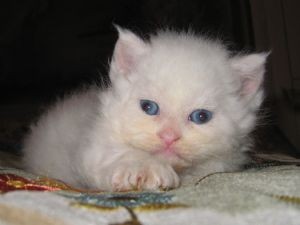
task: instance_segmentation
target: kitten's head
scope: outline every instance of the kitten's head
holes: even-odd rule
[[[221,43],[203,38],[190,34],[165,31],[151,37],[147,42],[141,39],[130,31],[118,28],[119,38],[116,44],[110,70],[110,77],[113,87],[107,92],[103,102],[103,114],[110,122],[111,135],[116,139],[134,149],[149,152],[169,162],[176,167],[184,167],[207,157],[219,155],[235,149],[254,127],[256,118],[256,112],[262,101],[263,93],[261,86],[263,80],[264,66],[267,54],[260,54],[240,55],[232,57]]]

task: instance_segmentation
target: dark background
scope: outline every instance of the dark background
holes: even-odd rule
[[[29,0],[25,1],[11,0],[0,3],[1,10],[0,49],[0,90],[6,92],[14,92],[18,90],[24,90],[32,92],[48,89],[52,90],[60,87],[64,89],[68,86],[75,86],[81,83],[97,79],[99,72],[106,75],[106,68],[117,37],[116,32],[112,25],[114,23],[132,29],[136,32],[143,35],[158,28],[169,27],[179,29],[186,29],[190,27],[195,30],[217,36],[229,42],[235,43],[234,49],[254,48],[250,22],[249,7],[246,1],[211,0],[191,1],[169,0],[171,1],[145,0],[108,1],[95,0],[81,1],[59,0]]]
[[[192,28],[193,30],[223,39],[233,51],[252,51],[256,49],[252,23],[250,2],[246,0],[190,0],[186,1],[176,0],[165,1],[157,0],[136,0],[116,1],[87,0],[83,1],[59,0],[29,0],[25,1],[11,0],[0,3],[0,144],[1,150],[18,151],[21,146],[21,140],[29,125],[42,110],[42,108],[58,96],[83,85],[98,82],[101,76],[107,80],[107,69],[117,35],[112,23],[128,28],[146,37],[149,32],[154,31],[158,28],[171,27],[179,30]],[[267,98],[266,105],[268,112],[268,123],[259,132],[261,149],[273,151],[278,142],[283,143],[285,151],[293,154],[295,151],[276,127],[276,121],[270,107],[272,101]],[[266,147],[266,140],[270,140],[270,135],[273,142]]]

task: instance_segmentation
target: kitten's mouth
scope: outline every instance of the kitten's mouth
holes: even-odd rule
[[[154,152],[153,154],[156,155],[160,155],[165,157],[166,158],[177,158],[183,160],[185,159],[177,152],[175,148],[171,147],[164,147],[166,148],[162,148],[155,151]]]
[[[153,152],[153,155],[157,156],[159,158],[168,162],[177,172],[181,170],[190,166],[190,162],[179,153],[178,154],[178,149],[172,148],[162,148]]]

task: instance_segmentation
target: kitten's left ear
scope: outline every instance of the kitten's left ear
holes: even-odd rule
[[[250,99],[256,95],[260,90],[263,81],[265,70],[265,66],[266,60],[269,54],[270,53],[261,53],[257,54],[253,54],[241,56],[236,56],[231,59],[231,66],[236,74],[240,77],[241,83],[240,95],[245,98]],[[262,92],[259,97],[260,97],[260,105],[262,98]]]
[[[115,26],[118,31],[119,37],[115,46],[115,47],[111,64],[111,74],[110,74],[112,81],[116,78],[118,78],[113,76],[129,76],[131,72],[135,69],[135,67],[144,55],[148,52],[149,44],[145,43],[142,39],[130,31],[115,25]]]

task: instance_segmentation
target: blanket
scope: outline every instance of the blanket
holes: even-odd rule
[[[60,181],[27,173],[21,170],[4,167],[0,168],[0,225],[13,225],[17,224],[28,225],[42,224],[49,225],[153,225],[216,224],[246,224],[262,224],[271,225],[282,224],[287,225],[300,224],[300,167],[296,165],[261,164],[258,166],[250,167],[244,171],[240,172],[212,174],[174,190],[154,192],[128,192],[120,193],[94,192],[72,188]]]

